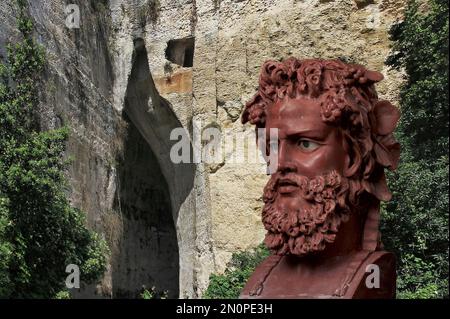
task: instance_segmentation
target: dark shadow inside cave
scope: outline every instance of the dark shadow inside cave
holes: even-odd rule
[[[193,186],[195,167],[192,163],[174,165],[169,156],[170,150],[175,141],[169,140],[170,132],[181,125],[168,102],[158,94],[150,72],[145,44],[142,39],[136,39],[132,68],[127,88],[123,113],[124,120],[127,124],[127,130],[124,139],[124,148],[119,161],[118,177],[119,183],[116,194],[115,209],[122,217],[122,233],[112,257],[112,289],[114,298],[137,298],[144,285],[148,289],[155,287],[156,292],[168,291],[168,298],[177,298],[179,294],[179,245],[175,222],[178,218],[179,210]]]
[[[168,298],[177,298],[179,291],[179,261],[177,237],[172,216],[169,189],[153,151],[132,122],[124,114],[124,118],[128,125],[124,146],[123,157],[120,161],[118,171],[119,183],[116,195],[116,211],[120,212],[122,220],[122,235],[112,267],[112,285],[114,298],[137,298],[144,287],[150,290],[153,286],[157,292],[168,291]]]

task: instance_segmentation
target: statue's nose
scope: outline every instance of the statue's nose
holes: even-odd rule
[[[277,171],[283,174],[292,173],[296,172],[296,167],[294,164],[294,163],[288,161],[286,162],[279,162],[278,165],[278,169]]]
[[[289,156],[287,143],[284,141],[280,141],[280,142],[278,146],[278,154],[277,158],[278,160],[277,167],[277,171],[285,174],[291,172],[296,172],[296,166],[292,161],[290,156]]]

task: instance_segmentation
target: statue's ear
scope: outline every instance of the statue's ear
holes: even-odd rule
[[[369,193],[373,195],[378,199],[381,201],[390,201],[392,197],[392,195],[388,188],[386,178],[383,169],[381,168],[375,175],[376,176],[372,177],[373,181],[364,180],[362,181],[362,185],[365,190]]]
[[[353,176],[357,171],[359,168],[361,164],[362,159],[361,157],[361,153],[358,146],[354,141],[350,141],[346,138],[345,145],[346,154],[345,157],[345,161],[344,176],[347,177]]]
[[[382,101],[378,101],[374,106],[373,113],[375,117],[376,121],[376,127],[372,129],[375,131],[373,132],[379,135],[387,135],[393,132],[395,128],[400,117],[400,113],[398,109],[389,102],[384,100]]]
[[[346,154],[344,176],[349,177],[353,176],[357,171],[360,165],[360,159],[361,158],[357,157],[355,162],[355,158],[350,158],[352,157],[348,154]]]

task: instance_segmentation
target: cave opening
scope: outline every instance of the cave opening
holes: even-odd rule
[[[193,63],[195,43],[195,37],[186,37],[188,38],[174,39],[167,41],[167,47],[165,53],[166,59],[174,63],[184,67],[192,67]]]
[[[126,124],[123,148],[118,164],[118,185],[116,193],[115,208],[121,215],[121,234],[118,245],[112,257],[112,268],[111,277],[113,298],[139,298],[144,288],[151,291],[154,286],[155,297],[179,298],[179,255],[177,235],[172,209],[170,189],[161,167],[161,163],[158,159],[159,149],[143,135],[143,127],[163,125],[157,121],[150,121],[134,116],[136,110],[146,109],[148,106],[152,84],[145,46],[138,43],[133,62],[132,69],[127,89],[123,119]]]

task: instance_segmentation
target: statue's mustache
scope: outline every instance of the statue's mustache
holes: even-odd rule
[[[275,191],[279,186],[290,185],[299,187],[297,180],[298,178],[298,174],[294,173],[280,173],[278,172],[272,175],[272,180],[274,187]]]
[[[274,190],[276,193],[283,194],[288,194],[293,193],[298,191],[299,187],[299,185],[297,181],[297,178],[294,173],[289,174],[277,175],[274,185]]]

